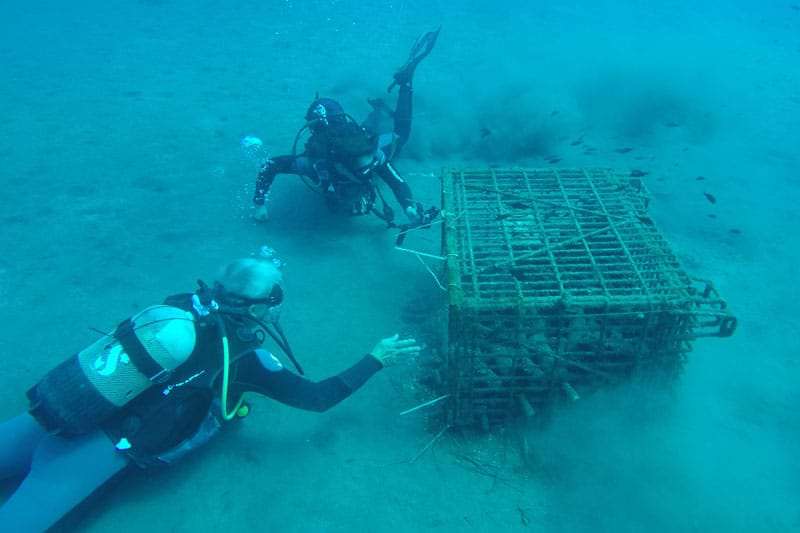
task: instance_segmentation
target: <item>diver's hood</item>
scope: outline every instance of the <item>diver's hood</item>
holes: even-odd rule
[[[340,116],[345,114],[343,107],[335,100],[328,98],[316,98],[310,105],[306,113],[305,118],[307,122],[310,122],[318,120],[325,120],[335,116]]]

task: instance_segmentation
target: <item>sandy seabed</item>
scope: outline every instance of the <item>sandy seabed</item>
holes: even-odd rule
[[[733,339],[699,341],[669,409],[644,413],[638,396],[623,390],[593,397],[529,439],[533,457],[523,460],[509,431],[478,438],[448,435],[413,463],[409,462],[433,436],[422,417],[397,415],[422,399],[410,389],[413,363],[382,372],[352,398],[326,414],[304,413],[258,397],[248,418],[185,462],[163,471],[136,473],[115,484],[62,526],[88,531],[231,531],[608,530],[787,530],[800,527],[796,500],[800,467],[793,449],[800,432],[797,414],[796,221],[798,158],[790,140],[800,124],[797,13],[788,7],[756,17],[744,7],[715,11],[611,13],[601,7],[457,8],[442,3],[345,6],[338,2],[242,4],[228,11],[180,2],[141,1],[121,8],[99,4],[67,10],[13,2],[0,33],[0,180],[0,328],[0,417],[10,417],[26,408],[24,392],[48,369],[95,338],[89,327],[104,329],[171,293],[193,290],[195,278],[210,279],[222,264],[269,243],[286,260],[283,325],[310,377],[321,380],[361,357],[381,337],[414,328],[402,318],[411,301],[438,297],[438,289],[414,257],[392,250],[393,235],[374,218],[344,219],[334,216],[295,177],[278,178],[271,198],[272,222],[258,226],[248,218],[254,171],[241,157],[237,141],[246,134],[260,135],[273,155],[287,152],[315,90],[341,99],[356,117],[366,113],[365,97],[380,94],[416,33],[442,22],[442,41],[416,77],[416,123],[406,159],[398,162],[422,202],[438,203],[441,167],[498,163],[541,166],[555,153],[564,165],[645,169],[655,219],[690,273],[714,279],[741,322]],[[434,230],[415,235],[414,247],[436,254],[440,235]]]

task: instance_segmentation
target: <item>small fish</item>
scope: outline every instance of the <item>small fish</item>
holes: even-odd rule
[[[580,139],[575,140],[570,143],[572,147],[573,146],[577,146],[583,143],[583,138],[578,138]]]
[[[559,157],[549,157],[551,158],[547,158],[547,162],[551,164],[554,164],[559,162],[563,159]]]
[[[740,229],[736,228],[731,228],[728,232],[734,235],[741,235],[742,233],[742,231]]]
[[[485,127],[480,128],[480,132],[481,138],[485,138],[491,136],[492,133],[491,130]]]
[[[707,216],[712,219],[716,219],[717,217],[717,215],[712,213],[713,214],[708,214]]]
[[[698,176],[694,179],[697,181],[704,181],[706,178],[703,176]]]
[[[614,151],[621,154],[624,154],[632,151],[634,149],[630,147],[622,147],[624,148],[619,148]]]
[[[502,214],[497,214],[495,219],[499,221],[506,219],[512,216],[508,213],[500,213]]]
[[[521,524],[526,527],[530,524],[530,520],[527,515],[524,509],[522,509],[518,504],[517,509],[519,511]]]
[[[649,172],[644,171],[637,169],[632,169],[630,173],[630,177],[641,177],[645,176],[649,174]]]
[[[557,116],[560,112],[557,110],[553,110],[550,114],[551,117]]]
[[[716,204],[717,200],[716,198],[713,194],[706,192],[703,193],[707,200],[712,204]]]
[[[592,154],[597,152],[597,149],[593,147],[585,147],[584,152],[584,154]]]
[[[672,121],[671,121],[667,123],[666,122],[665,127],[672,128],[680,127],[680,124],[676,122]]]
[[[514,209],[527,209],[531,206],[527,204],[522,202],[512,202],[507,204]]]

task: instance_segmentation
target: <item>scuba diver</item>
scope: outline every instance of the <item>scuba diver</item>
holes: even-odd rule
[[[374,214],[386,222],[390,227],[394,227],[394,213],[373,181],[376,176],[382,179],[390,188],[413,226],[428,224],[439,213],[435,207],[425,210],[419,202],[414,201],[411,189],[395,168],[392,162],[410,137],[412,106],[412,82],[416,67],[433,49],[441,28],[421,36],[412,48],[407,62],[394,73],[392,83],[386,91],[390,93],[396,84],[399,88],[397,104],[394,112],[380,99],[369,100],[373,110],[361,126],[334,99],[316,97],[307,110],[305,117],[306,123],[296,135],[291,154],[267,159],[258,175],[253,201],[255,207],[253,218],[261,222],[269,219],[266,201],[269,190],[277,174],[298,174],[311,189],[323,195],[329,208],[352,215]],[[297,155],[297,143],[306,130],[310,133],[302,153]],[[377,198],[381,199],[382,209],[375,208]],[[388,119],[393,119],[393,127],[386,127]]]
[[[381,369],[420,351],[416,341],[395,336],[381,340],[368,354],[339,374],[316,383],[305,378],[277,321],[283,298],[281,264],[267,247],[260,257],[236,260],[225,267],[212,288],[200,281],[196,292],[168,297],[163,305],[152,306],[124,321],[112,331],[54,368],[28,391],[29,411],[0,424],[0,480],[18,485],[0,509],[0,528],[14,525],[15,531],[42,531],[49,528],[109,480],[132,465],[144,467],[170,464],[207,441],[229,422],[246,416],[249,407],[242,400],[243,393],[254,392],[299,409],[323,412],[347,398]],[[298,373],[290,372],[276,356],[260,346],[269,336],[295,367]]]

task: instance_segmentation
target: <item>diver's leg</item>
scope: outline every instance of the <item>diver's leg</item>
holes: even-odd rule
[[[410,135],[412,120],[412,104],[413,90],[410,83],[400,85],[396,107],[394,115],[394,132],[397,137],[397,142],[392,157],[396,157],[406,143]]]
[[[419,38],[412,48],[406,64],[393,74],[393,83],[389,87],[389,92],[396,84],[399,88],[399,93],[394,115],[394,132],[397,136],[397,143],[394,153],[395,157],[406,143],[410,135],[412,118],[412,100],[413,94],[412,83],[416,67],[432,50],[436,43],[441,27],[436,30],[429,32]]]
[[[417,40],[411,49],[408,59],[404,65],[393,74],[393,83],[388,87],[389,93],[395,85],[403,86],[404,85],[410,85],[413,78],[416,67],[432,50],[436,43],[441,27],[434,31],[428,32]]]
[[[0,524],[14,524],[17,531],[43,531],[52,526],[116,474],[123,470],[129,463],[128,459],[116,450],[107,436],[101,430],[89,435],[69,439],[48,435],[42,438],[33,455],[30,472],[15,492],[0,509]]]
[[[29,470],[34,451],[41,440],[47,433],[35,419],[29,413],[24,413],[7,421],[0,423],[0,481],[12,478],[22,478]]]

